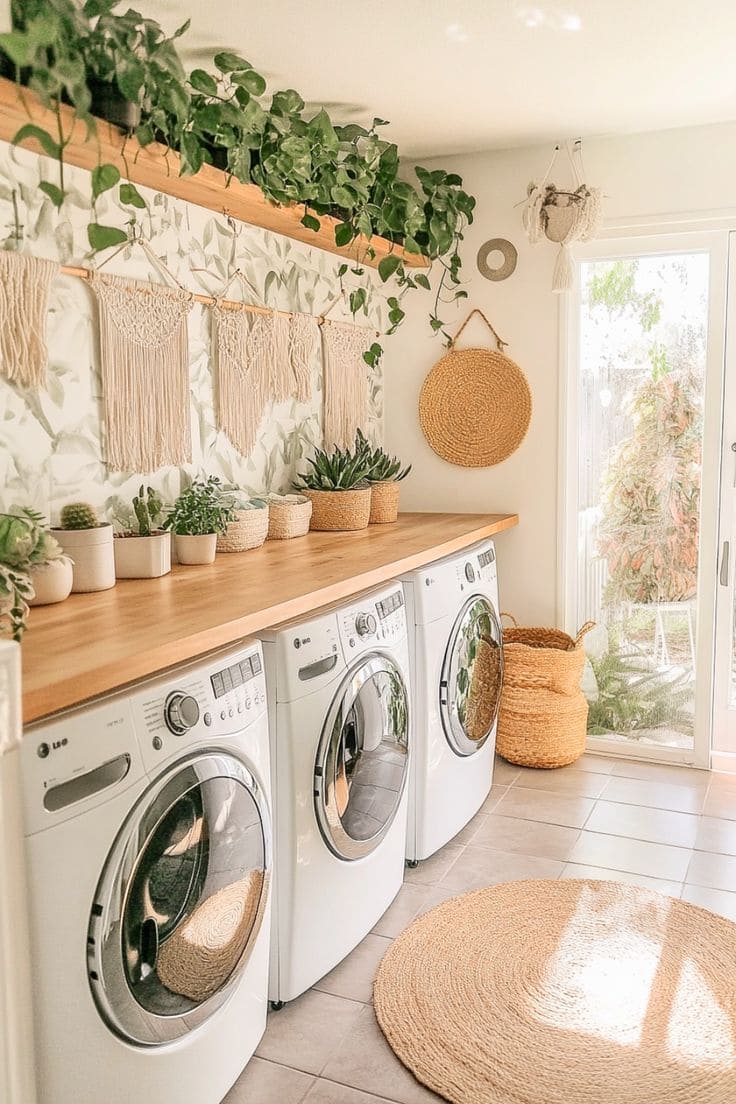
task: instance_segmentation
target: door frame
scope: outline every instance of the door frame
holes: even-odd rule
[[[708,252],[711,258],[709,278],[709,309],[701,487],[700,541],[697,589],[695,732],[693,749],[666,749],[653,746],[635,746],[611,738],[589,737],[588,750],[630,758],[634,750],[638,758],[710,768],[711,758],[715,647],[715,619],[722,441],[729,244],[729,229],[736,229],[736,221],[729,227],[693,229],[675,233],[663,231],[662,227],[642,227],[628,237],[612,229],[609,234],[575,249],[575,284],[569,295],[561,297],[559,312],[559,349],[560,373],[558,511],[558,619],[573,636],[577,630],[575,604],[577,573],[577,373],[579,358],[580,262],[687,252]]]

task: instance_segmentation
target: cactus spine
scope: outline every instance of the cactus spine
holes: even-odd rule
[[[99,520],[93,508],[88,503],[70,503],[63,507],[61,513],[61,528],[67,530],[74,530],[91,529],[99,527]]]

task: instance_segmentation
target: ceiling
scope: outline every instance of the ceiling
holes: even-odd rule
[[[375,114],[392,122],[385,135],[398,143],[403,155],[423,156],[511,147],[572,137],[654,130],[736,120],[736,82],[733,78],[736,7],[732,0],[708,0],[705,5],[686,0],[359,0],[250,0],[149,0],[141,7],[170,30],[189,15],[193,25],[180,45],[190,69],[206,61],[218,47],[240,52],[268,79],[270,89],[295,87],[310,105],[325,105],[335,121],[369,122]]]

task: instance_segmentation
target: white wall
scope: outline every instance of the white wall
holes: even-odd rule
[[[522,517],[518,528],[501,535],[497,540],[503,606],[528,623],[556,623],[563,596],[557,594],[558,485],[559,299],[550,289],[557,248],[548,242],[532,247],[525,240],[518,203],[525,195],[527,183],[544,173],[552,153],[548,147],[477,154],[437,160],[443,167],[460,173],[468,190],[477,197],[476,220],[468,230],[462,252],[469,299],[458,307],[448,306],[441,315],[453,333],[472,305],[482,308],[509,346],[506,352],[524,369],[532,389],[533,419],[526,440],[515,454],[496,468],[465,469],[448,464],[433,453],[421,433],[417,412],[420,387],[430,367],[445,353],[439,339],[432,337],[428,326],[429,295],[417,291],[408,298],[408,317],[387,349],[385,361],[385,429],[387,446],[415,467],[404,488],[402,505],[406,510],[515,511]],[[736,123],[596,140],[584,143],[585,170],[590,183],[604,187],[606,223],[676,223],[661,216],[678,213],[736,211]],[[481,277],[475,263],[480,244],[493,237],[509,238],[520,252],[516,273],[505,282],[493,283]],[[464,332],[459,345],[486,344],[491,336],[476,317]],[[561,152],[551,177],[558,185],[570,182],[568,161]]]

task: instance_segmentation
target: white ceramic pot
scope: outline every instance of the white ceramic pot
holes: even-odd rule
[[[217,533],[197,535],[187,535],[175,534],[175,544],[178,563],[185,565],[209,564],[214,562],[216,554],[217,542]]]
[[[146,536],[116,536],[113,541],[116,578],[120,579],[129,578],[157,578],[171,572],[171,535],[167,530]]]
[[[38,606],[57,603],[66,599],[71,594],[73,583],[73,567],[71,561],[65,557],[42,564],[31,565],[30,574],[36,597],[29,601],[29,606]]]
[[[113,547],[113,529],[109,523],[104,523],[93,529],[52,529],[53,534],[62,546],[63,550],[73,561],[73,582],[72,591],[76,593],[106,590],[115,585],[115,567]]]

